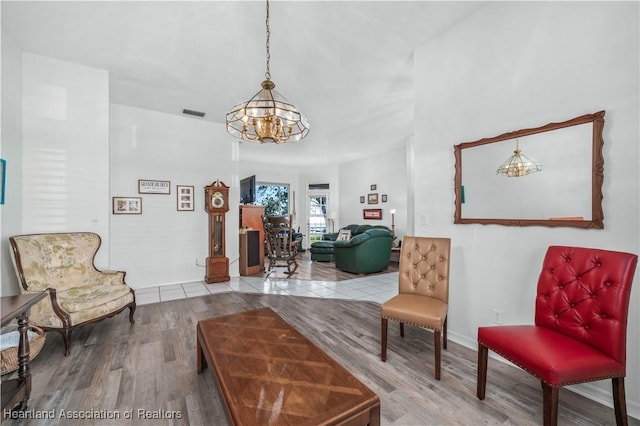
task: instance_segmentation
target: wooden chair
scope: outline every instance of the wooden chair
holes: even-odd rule
[[[523,325],[480,327],[478,333],[477,397],[482,401],[485,397],[488,351],[489,349],[517,365],[541,381],[543,392],[543,425],[557,425],[559,388],[567,385],[612,378],[616,425],[627,425],[624,383],[626,372],[626,341],[627,319],[631,286],[637,262],[636,254],[586,248],[552,246],[547,249],[538,281],[534,325]]]
[[[404,338],[404,323],[433,330],[434,334],[435,358],[435,378],[440,381],[441,371],[441,339],[446,350],[447,346],[447,319],[449,290],[450,238],[404,237],[401,252],[399,266],[399,294],[381,305],[381,360],[386,362],[387,340],[387,328],[388,320],[398,321],[400,325],[400,334]]]
[[[291,275],[295,273],[298,267],[296,258],[299,246],[302,239],[301,235],[294,232],[292,228],[292,216],[287,217],[281,216],[262,216],[264,226],[265,238],[265,256],[269,259],[268,273],[275,267],[287,267],[286,275]]]

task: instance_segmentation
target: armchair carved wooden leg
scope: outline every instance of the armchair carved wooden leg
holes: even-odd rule
[[[70,348],[71,336],[73,329],[69,327],[66,327],[65,329],[59,330],[62,336],[64,344],[65,352],[65,356],[68,356],[70,352]]]
[[[136,308],[136,304],[133,304],[133,305],[129,307],[130,312],[129,315],[129,320],[131,324],[135,324],[134,315]]]

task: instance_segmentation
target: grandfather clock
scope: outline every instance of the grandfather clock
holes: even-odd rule
[[[229,271],[229,260],[225,255],[225,215],[229,208],[228,199],[229,187],[218,179],[210,185],[205,187],[205,209],[209,215],[209,256],[206,260],[206,269],[205,282],[210,283],[221,282],[230,280]]]

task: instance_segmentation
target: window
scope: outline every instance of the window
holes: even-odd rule
[[[289,216],[289,184],[258,183],[256,191],[256,204],[265,206],[265,216]]]
[[[329,232],[327,225],[327,211],[328,191],[316,190],[310,190],[308,196],[308,224],[307,235],[309,236],[308,241],[312,242],[321,240],[323,234]]]

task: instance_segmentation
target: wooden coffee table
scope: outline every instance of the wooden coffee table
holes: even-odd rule
[[[199,374],[209,364],[223,401],[229,422],[235,425],[262,425],[271,424],[300,425],[304,424],[323,425],[335,424],[380,425],[380,401],[377,395],[268,307],[238,313],[199,321],[197,325],[197,370]]]

